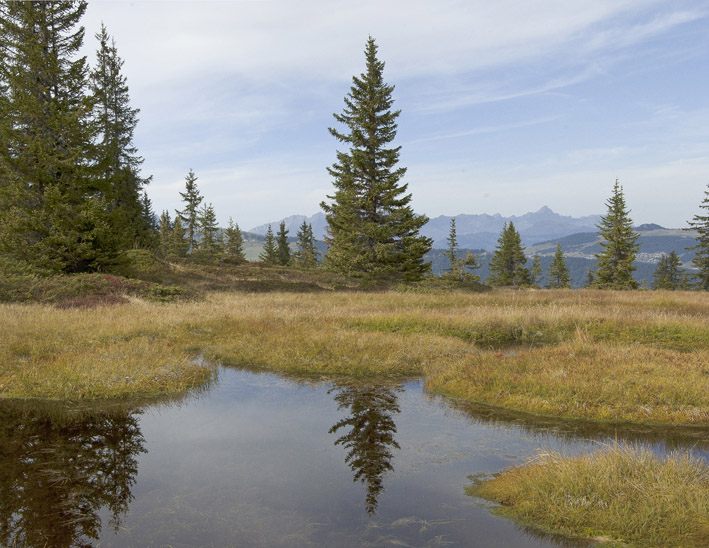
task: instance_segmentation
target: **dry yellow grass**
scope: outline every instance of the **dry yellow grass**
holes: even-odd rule
[[[65,399],[86,399],[176,393],[209,381],[214,374],[214,368],[201,363],[182,348],[181,341],[170,334],[170,324],[166,316],[167,308],[138,303],[107,308],[60,310],[44,305],[4,305],[0,307],[3,329],[0,339],[0,393],[3,397]]]
[[[702,548],[709,545],[709,468],[706,462],[687,453],[674,453],[660,459],[647,448],[629,445],[611,445],[593,453],[577,456],[567,456],[553,452],[543,452],[523,466],[507,470],[495,478],[472,486],[468,493],[502,503],[499,513],[543,530],[575,537],[600,538],[614,545],[648,548]]]
[[[61,310],[41,305],[0,305],[0,395],[7,397],[90,398],[177,391],[206,381],[213,370],[195,360],[201,356],[211,363],[250,366],[305,374],[422,375],[433,390],[461,398],[555,416],[662,423],[709,424],[709,295],[702,293],[567,291],[529,291],[406,293],[327,292],[315,293],[211,293],[205,301],[165,305],[132,299],[129,304],[101,308]]]

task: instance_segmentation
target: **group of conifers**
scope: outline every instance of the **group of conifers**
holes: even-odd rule
[[[151,178],[140,175],[142,160],[132,140],[139,110],[132,107],[116,46],[103,24],[96,36],[98,46],[95,66],[89,67],[85,57],[77,57],[84,40],[84,29],[78,25],[87,7],[85,0],[49,2],[0,2],[0,188],[0,250],[4,261],[19,261],[40,272],[59,273],[110,270],[127,248],[143,247],[163,256],[194,260],[245,262],[240,227],[230,219],[229,227],[220,231],[212,204],[202,204],[193,171],[187,175],[183,210],[156,216],[145,189]],[[365,47],[366,71],[354,77],[342,113],[333,115],[340,127],[328,129],[344,149],[328,169],[334,189],[320,205],[326,214],[328,229],[322,266],[349,278],[385,283],[417,281],[430,273],[430,264],[423,260],[433,241],[418,232],[428,219],[413,212],[403,178],[407,169],[398,165],[400,148],[393,145],[400,111],[393,109],[393,86],[383,82],[384,63],[378,59],[376,42],[370,36]],[[602,249],[587,284],[598,288],[633,289],[639,285],[632,275],[638,244],[618,180],[599,227]],[[511,222],[504,227],[490,265],[490,285],[533,286],[539,274],[538,259],[529,271],[516,227]],[[284,224],[276,237],[268,233],[261,259],[269,263],[313,267],[319,262],[311,227],[305,222],[298,233],[298,249],[291,258]],[[693,287],[709,291],[709,191],[700,206],[708,215],[695,215],[690,225],[698,234],[695,249]],[[463,281],[480,282],[473,272],[479,264],[477,257],[458,253],[453,219],[446,254],[451,262],[444,276]],[[551,287],[567,287],[570,281],[560,246],[548,273]],[[660,262],[655,280],[671,281],[681,278],[679,259],[671,253]]]

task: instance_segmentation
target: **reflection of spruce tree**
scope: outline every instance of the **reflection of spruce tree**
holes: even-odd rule
[[[110,525],[116,530],[132,499],[131,489],[137,474],[137,455],[145,451],[143,438],[134,414],[94,414],[90,418],[54,420],[45,413],[20,412],[3,405],[0,409],[0,545],[24,547],[90,547],[101,531],[100,509],[105,506],[111,513]]]
[[[334,433],[347,425],[351,429],[335,441],[335,445],[343,445],[348,451],[346,461],[354,473],[354,481],[361,481],[367,488],[366,507],[369,514],[375,513],[378,505],[377,498],[383,490],[383,475],[388,471],[393,471],[391,448],[400,448],[394,437],[396,427],[392,416],[400,411],[398,406],[396,392],[400,391],[401,387],[367,386],[347,386],[332,388],[339,391],[334,398],[338,405],[338,409],[349,409],[351,414],[334,425],[328,433]]]

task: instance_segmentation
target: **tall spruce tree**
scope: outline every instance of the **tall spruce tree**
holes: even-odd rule
[[[547,287],[553,289],[570,288],[570,275],[566,264],[565,257],[560,244],[557,244],[557,249],[549,267],[548,274],[547,272],[548,282]]]
[[[400,147],[390,147],[396,136],[399,111],[392,111],[394,87],[383,82],[384,63],[378,60],[376,42],[370,36],[365,47],[366,72],[354,77],[342,114],[334,114],[335,120],[345,126],[345,133],[330,127],[329,132],[349,149],[345,152],[337,151],[337,161],[328,169],[336,191],[321,206],[326,214],[328,225],[326,240],[330,247],[325,258],[326,267],[346,275],[371,281],[417,280],[430,270],[430,263],[424,262],[423,256],[431,248],[432,240],[419,234],[419,230],[427,221],[427,217],[414,214],[410,205],[411,195],[406,193],[408,185],[399,183],[407,170],[398,166]]]
[[[193,250],[197,249],[196,234],[199,222],[199,207],[203,199],[197,187],[197,181],[198,179],[192,169],[190,169],[185,179],[185,192],[180,194],[185,205],[184,209],[181,211],[176,210],[177,217],[184,225],[186,231],[188,243],[188,249]]]
[[[524,252],[524,248],[521,243],[521,239],[512,222],[504,224],[503,229],[493,256],[490,262],[490,277],[489,281],[491,285],[502,286],[525,286],[530,284],[530,277],[529,270],[524,266],[527,260]]]
[[[634,230],[625,201],[622,188],[616,178],[611,198],[606,203],[608,211],[606,215],[601,217],[601,221],[598,227],[602,240],[600,244],[602,248],[601,252],[596,254],[597,264],[594,287],[605,289],[616,289],[625,290],[638,288],[638,283],[631,275],[636,268],[633,264],[640,246],[636,243],[639,236]]]
[[[303,268],[313,268],[317,266],[318,262],[318,252],[315,243],[315,239],[313,235],[312,225],[309,224],[304,220],[297,233],[297,243],[298,249],[294,254],[295,264]]]
[[[110,222],[114,231],[120,236],[123,248],[137,244],[149,248],[154,242],[155,229],[151,211],[144,202],[144,187],[150,182],[150,177],[144,178],[139,174],[143,158],[139,156],[133,141],[134,131],[137,125],[139,109],[131,108],[126,77],[121,73],[123,61],[118,55],[115,42],[108,34],[106,28],[102,23],[100,32],[95,35],[99,43],[96,67],[90,72],[90,88],[94,102],[93,120],[96,133],[95,158],[100,187],[106,199]]]
[[[260,260],[268,264],[274,265],[278,263],[278,253],[276,244],[271,225],[269,225],[265,236],[263,249],[259,256]]]
[[[119,250],[119,244],[106,216],[106,205],[91,162],[93,127],[91,123],[92,99],[87,93],[88,71],[85,57],[78,57],[84,36],[84,28],[77,26],[87,7],[86,1],[51,1],[3,2],[0,20],[0,84],[3,93],[0,105],[0,175],[3,206],[0,210],[0,251],[51,269],[69,272],[99,269],[112,263]]]
[[[285,266],[289,265],[291,258],[291,254],[287,236],[289,231],[285,227],[285,222],[282,221],[279,226],[279,230],[276,237],[277,255],[277,263],[280,265]]]
[[[692,265],[698,270],[694,277],[697,283],[698,288],[702,290],[709,291],[709,185],[707,185],[708,189],[705,193],[704,199],[700,206],[707,213],[704,215],[697,213],[689,223],[689,229],[698,231],[697,244],[687,249],[695,251],[695,256],[692,260]]]

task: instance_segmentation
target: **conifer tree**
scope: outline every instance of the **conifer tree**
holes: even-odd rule
[[[106,218],[105,207],[90,160],[93,136],[91,121],[92,99],[87,95],[88,71],[85,57],[77,57],[83,42],[84,28],[77,26],[87,7],[86,1],[64,1],[50,2],[3,2],[0,20],[0,85],[3,91],[0,103],[0,172],[3,206],[0,210],[0,251],[48,268],[67,272],[99,269],[112,263],[119,250],[117,239]]]
[[[199,207],[203,199],[196,185],[197,178],[192,169],[190,169],[188,174],[185,179],[185,193],[179,192],[182,199],[185,204],[185,208],[181,211],[176,210],[177,218],[182,222],[187,234],[188,250],[195,250],[197,247],[196,236],[196,231],[198,227]]]
[[[697,244],[687,249],[695,251],[695,256],[692,260],[692,265],[698,270],[694,277],[697,283],[698,288],[702,290],[709,291],[709,184],[708,189],[705,193],[705,197],[700,207],[707,213],[704,215],[697,213],[689,223],[689,229],[698,231]]]
[[[206,258],[216,258],[220,250],[218,238],[219,228],[217,222],[216,215],[212,203],[204,204],[198,213],[198,220],[201,237],[198,247],[200,254]]]
[[[186,236],[186,231],[180,219],[176,218],[173,224],[172,237],[172,241],[170,249],[170,255],[179,258],[185,258],[190,250],[190,244]]]
[[[260,260],[268,264],[274,265],[278,263],[278,258],[279,260],[276,244],[271,225],[269,225],[266,234],[263,249],[259,256]]]
[[[654,273],[652,287],[653,289],[676,290],[681,288],[683,284],[683,272],[681,266],[681,261],[673,249],[669,255],[663,254],[660,258],[656,269]]]
[[[583,288],[591,288],[595,286],[595,277],[593,271],[589,268],[590,269],[587,269],[586,277]]]
[[[535,254],[532,267],[530,276],[531,276],[530,280],[532,285],[536,287],[540,286],[542,272],[541,261],[539,255]]]
[[[99,185],[106,200],[111,224],[116,233],[120,234],[122,247],[130,247],[136,243],[148,247],[154,243],[154,223],[152,210],[146,207],[144,189],[151,179],[140,177],[140,167],[143,162],[133,142],[133,134],[138,122],[139,109],[131,108],[128,88],[125,77],[121,72],[123,61],[118,55],[115,42],[108,34],[106,28],[102,23],[100,32],[95,35],[99,43],[96,67],[90,72],[90,88],[94,101],[93,122],[96,133],[95,154]]]
[[[383,83],[384,63],[378,60],[376,43],[370,36],[365,47],[366,72],[354,78],[342,114],[334,114],[335,120],[345,126],[345,133],[330,127],[329,132],[349,149],[344,152],[337,151],[337,161],[328,169],[336,192],[320,205],[326,213],[328,225],[326,265],[331,269],[349,276],[375,281],[408,280],[419,279],[430,270],[430,263],[425,263],[423,257],[432,245],[431,239],[419,235],[419,230],[427,221],[427,217],[414,214],[410,205],[411,195],[407,193],[407,185],[399,183],[407,170],[398,166],[400,147],[391,147],[397,131],[396,120],[401,111],[391,111],[393,86]]]
[[[566,264],[565,257],[560,244],[557,244],[557,249],[550,265],[547,276],[549,280],[547,286],[548,288],[553,289],[570,288],[570,275]]]
[[[459,280],[467,282],[478,283],[480,282],[480,277],[472,272],[468,272],[468,269],[473,270],[480,268],[480,264],[478,255],[474,255],[468,251],[463,259],[457,259],[461,265],[459,272]]]
[[[298,250],[294,254],[295,263],[302,268],[313,268],[317,266],[319,253],[316,248],[314,236],[313,235],[312,226],[304,220],[297,234],[298,243],[297,241]]]
[[[243,245],[243,235],[238,224],[233,222],[232,218],[230,216],[228,226],[224,232],[225,237],[224,246],[224,251],[225,259],[230,262],[236,264],[242,264],[246,262]]]
[[[493,256],[490,262],[490,284],[498,286],[524,286],[530,284],[530,276],[529,271],[525,268],[526,258],[519,233],[515,229],[514,225],[511,221],[509,224],[505,223],[503,229]]]
[[[449,261],[449,267],[444,271],[454,277],[459,273],[459,266],[458,257],[459,251],[457,239],[457,234],[456,230],[455,217],[452,217],[450,224],[449,234],[447,238],[448,246],[445,255]]]
[[[480,277],[467,270],[474,270],[480,267],[478,256],[466,251],[465,257],[459,257],[460,253],[458,246],[455,222],[455,218],[451,218],[449,236],[447,237],[448,247],[444,254],[449,259],[449,267],[442,276],[444,278],[461,282],[468,282],[479,283]]]
[[[155,249],[159,241],[159,219],[153,209],[152,201],[145,190],[142,191],[140,200],[141,212],[141,217],[135,220],[138,224],[137,231],[136,243],[141,246],[150,249]],[[115,230],[115,227],[111,227]]]
[[[173,229],[173,224],[168,211],[164,209],[159,220],[159,253],[162,257],[166,257],[169,254],[172,247]]]
[[[622,188],[616,179],[611,197],[606,203],[608,212],[606,216],[601,217],[601,221],[598,226],[602,239],[601,243],[602,251],[595,256],[598,260],[594,286],[603,289],[638,289],[638,282],[632,277],[632,272],[637,268],[633,265],[639,246],[636,242],[639,236],[634,230],[625,201]]]
[[[285,227],[285,222],[281,222],[279,228],[276,239],[277,253],[277,264],[284,266],[287,266],[291,260],[291,254],[288,242],[287,235],[289,231]]]

